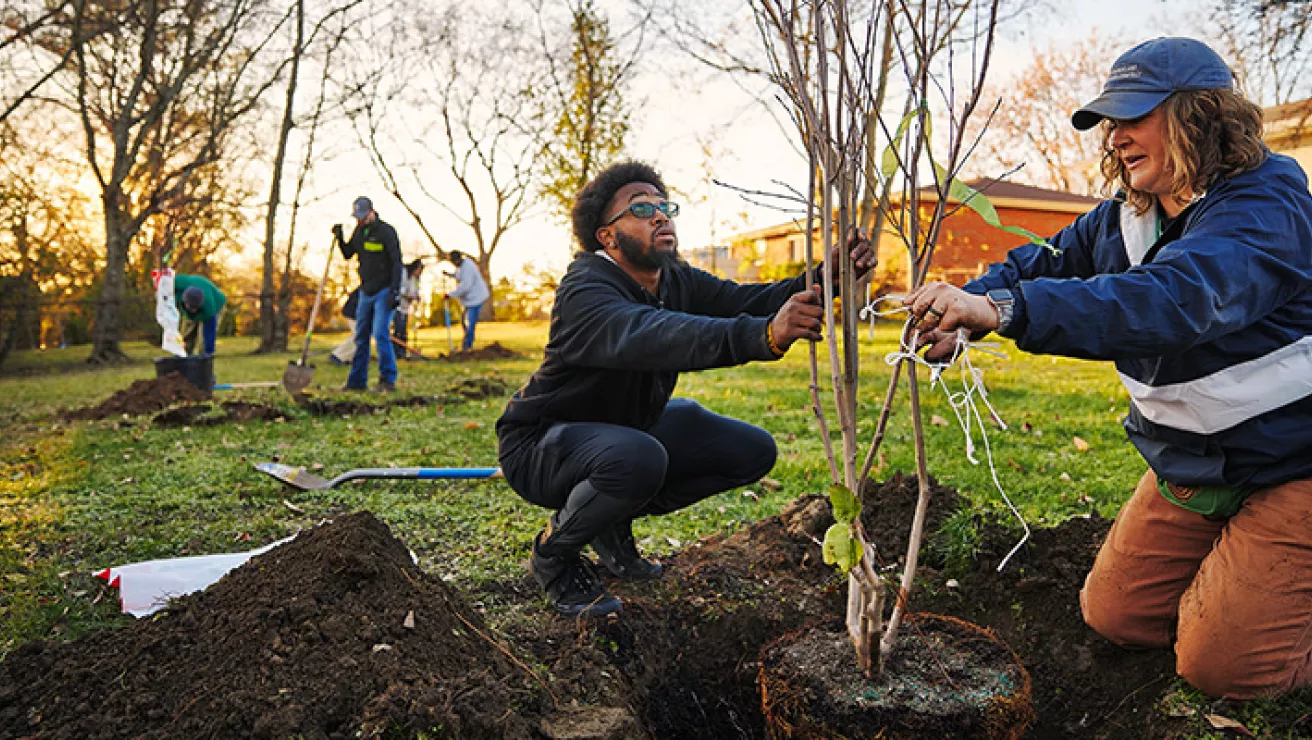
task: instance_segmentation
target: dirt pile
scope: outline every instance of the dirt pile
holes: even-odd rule
[[[134,415],[152,413],[177,403],[189,403],[208,400],[211,394],[192,385],[181,373],[174,372],[154,379],[134,381],[129,387],[114,394],[110,398],[95,406],[74,410],[68,413],[67,419],[100,420],[125,414]]]
[[[505,347],[498,342],[494,341],[488,345],[477,349],[456,351],[452,353],[439,355],[436,359],[457,362],[491,360],[517,358],[523,356],[518,353]]]
[[[257,421],[273,421],[284,417],[284,412],[271,405],[241,401],[224,401],[216,411],[210,404],[203,403],[181,406],[159,413],[152,418],[152,423],[158,426],[170,427],[191,426],[212,426],[230,422],[237,423]]]
[[[415,567],[406,548],[372,515],[361,512],[309,531],[235,571],[203,593],[176,601],[165,614],[69,643],[34,642],[20,647],[0,667],[0,736],[87,737],[180,737],[325,738],[410,736],[440,728],[439,736],[467,738],[531,737],[528,720],[539,708],[541,690],[523,668],[515,665],[475,630],[487,633],[480,616],[442,582]]]
[[[465,378],[452,384],[445,390],[445,394],[468,400],[479,400],[493,397],[498,398],[506,396],[510,390],[509,384],[504,380],[496,376],[488,376],[486,377],[477,377]]]

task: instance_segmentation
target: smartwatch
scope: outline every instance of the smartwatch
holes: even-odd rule
[[[1013,321],[1015,297],[1010,289],[993,289],[986,293],[987,300],[997,309],[999,322],[996,332],[1000,334],[1005,333]]]

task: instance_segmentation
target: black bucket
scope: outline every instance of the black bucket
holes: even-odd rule
[[[213,361],[213,355],[194,355],[184,357],[170,356],[158,357],[154,359],[157,377],[162,377],[175,372],[180,373],[192,384],[203,391],[212,392],[214,384]]]

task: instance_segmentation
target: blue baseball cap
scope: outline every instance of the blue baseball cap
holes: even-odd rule
[[[1131,120],[1148,114],[1173,93],[1179,91],[1232,88],[1233,76],[1229,68],[1219,55],[1203,43],[1190,38],[1170,37],[1155,39],[1139,44],[1120,56],[1114,63],[1102,92],[1097,98],[1072,114],[1072,125],[1079,130],[1088,130],[1104,119]]]
[[[353,201],[352,212],[354,218],[362,220],[368,216],[373,209],[371,200],[367,197],[362,196]]]
[[[194,286],[190,286],[185,289],[182,295],[184,308],[189,312],[197,312],[203,307],[204,297],[204,293],[201,288]]]

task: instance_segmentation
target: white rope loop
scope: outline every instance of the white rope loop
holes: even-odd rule
[[[919,334],[918,330],[908,331],[917,318],[910,315],[899,336],[904,338],[899,349],[884,355],[886,364],[893,366],[902,361],[908,361],[925,367],[930,372],[931,388],[941,386],[965,438],[965,455],[972,464],[979,465],[971,426],[978,427],[993,482],[1006,505],[1022,526],[1024,534],[998,565],[996,571],[1001,572],[1010,560],[1031,537],[1030,528],[1001,485],[992,455],[984,420],[979,408],[980,403],[989,411],[989,415],[1004,431],[1008,428],[989,400],[983,376],[983,371],[973,365],[970,352],[977,351],[1005,359],[1006,355],[999,350],[1000,344],[993,342],[971,342],[965,329],[958,329],[953,353],[946,361],[929,362],[916,353],[915,349]],[[909,308],[904,306],[882,311],[875,309],[879,302],[896,298],[896,296],[883,296],[867,303],[859,313],[860,320],[869,322],[872,338],[876,318],[911,312]],[[952,392],[942,377],[943,372],[955,364],[959,365],[963,390]]]

